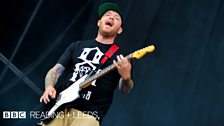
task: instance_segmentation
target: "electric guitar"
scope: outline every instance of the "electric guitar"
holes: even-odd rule
[[[83,88],[85,88],[89,86],[95,80],[101,77],[112,70],[116,68],[117,67],[113,64],[111,64],[98,73],[91,75],[92,76],[85,75],[79,79],[67,88],[58,94],[56,101],[56,102],[53,106],[49,111],[47,114],[48,115],[40,120],[43,122],[46,120],[48,120],[55,116],[55,113],[59,107],[66,103],[72,102],[73,101],[78,98],[79,98],[79,91]],[[145,55],[146,54],[154,51],[155,49],[154,45],[150,45],[152,46],[149,46],[134,52],[130,54],[125,57],[126,58],[130,60],[131,59],[135,59],[133,58],[139,59]],[[39,125],[41,125],[40,123]]]

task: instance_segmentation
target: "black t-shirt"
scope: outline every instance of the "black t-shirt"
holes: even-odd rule
[[[110,58],[102,65],[100,65],[101,63],[100,62],[112,44],[103,44],[94,40],[89,40],[85,41],[79,41],[71,43],[59,60],[58,63],[63,65],[66,69],[72,69],[71,73],[69,77],[69,80],[67,85],[69,85],[76,81],[84,75],[89,74],[93,69],[98,68],[101,70],[114,62],[112,61],[118,59],[115,57],[121,53],[120,49]],[[112,102],[114,90],[115,90],[119,81],[120,77],[116,69],[115,69],[98,79],[89,86],[83,89],[79,92],[80,96],[81,97],[72,102],[65,105],[66,107],[73,108],[77,109],[81,111],[85,111],[89,114],[95,116],[99,121],[103,121],[102,120],[109,108]]]

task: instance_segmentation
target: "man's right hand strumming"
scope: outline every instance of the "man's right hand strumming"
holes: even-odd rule
[[[40,99],[40,102],[44,102],[46,105],[49,101],[50,103],[50,100],[49,95],[53,100],[56,96],[56,91],[54,87],[50,85],[50,86],[47,87],[44,92]]]
[[[56,83],[58,79],[65,69],[63,66],[64,65],[58,64],[56,64],[53,68],[49,70],[46,76],[45,81],[45,90],[43,94],[40,99],[40,102],[44,102],[46,105],[49,101],[50,103],[50,99],[49,96],[54,99],[56,96],[56,91],[54,87],[54,86]]]

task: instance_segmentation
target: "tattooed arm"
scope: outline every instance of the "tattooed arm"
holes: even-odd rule
[[[118,71],[118,72],[121,76],[121,78],[119,82],[119,87],[120,91],[124,92],[122,93],[127,93],[132,89],[134,85],[132,80],[131,77],[131,64],[128,60],[127,58],[123,57],[123,55],[118,55],[117,58],[118,62],[113,61],[115,62],[114,63]]]
[[[44,102],[46,104],[50,101],[49,96],[52,98],[55,98],[56,94],[56,90],[55,90],[54,86],[56,83],[61,74],[64,72],[65,68],[64,69],[63,65],[59,64],[56,64],[53,68],[49,70],[46,76],[45,81],[45,90],[43,94],[40,99],[40,102]]]
[[[126,93],[130,93],[129,92],[133,87],[134,85],[132,79],[130,78],[126,80],[125,80],[121,78],[119,82],[119,87],[120,91],[123,91],[121,92],[128,94]]]

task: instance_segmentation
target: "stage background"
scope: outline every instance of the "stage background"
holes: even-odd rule
[[[135,87],[129,95],[123,95],[117,89],[113,103],[103,122],[102,126],[212,126],[224,126],[224,39],[224,0],[116,0],[115,2],[120,6],[124,17],[123,24],[123,32],[116,41],[129,52],[142,48],[151,44],[155,44],[156,48],[155,52],[144,57],[140,60],[134,60],[132,70]],[[0,53],[5,56],[5,63],[0,60],[0,77],[1,83],[0,94],[1,126],[19,126],[24,125],[35,126],[35,120],[29,118],[29,111],[38,110],[40,106],[39,99],[41,92],[44,88],[44,78],[47,72],[56,62],[67,46],[72,42],[78,40],[82,40],[95,38],[97,31],[97,7],[107,0],[1,0],[0,6],[1,10],[0,31]],[[27,119],[3,119],[2,116],[3,111],[27,111]],[[8,63],[10,67],[6,67],[7,59],[12,61]],[[34,85],[30,85],[31,81]]]

